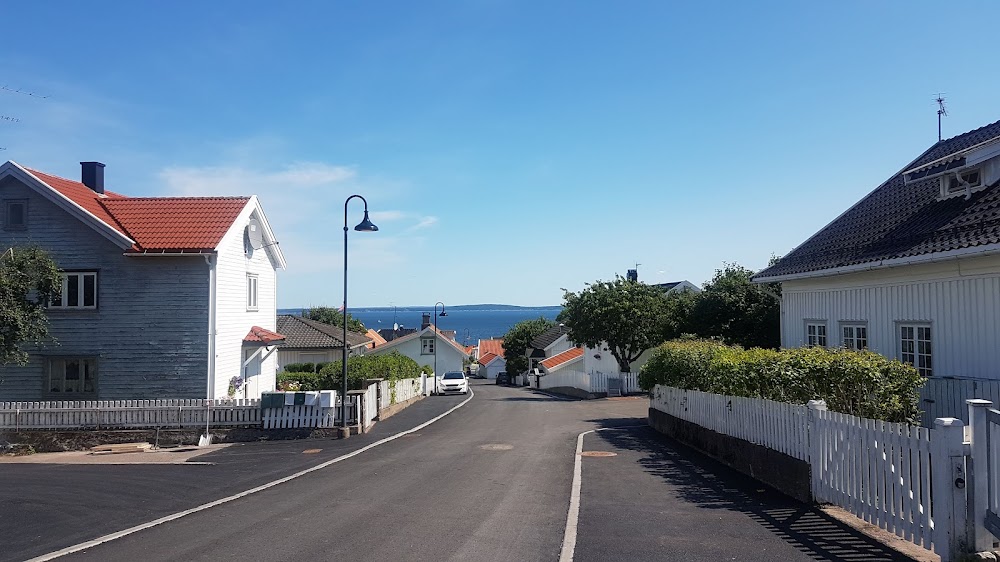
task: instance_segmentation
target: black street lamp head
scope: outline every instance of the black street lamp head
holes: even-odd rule
[[[377,226],[370,221],[368,212],[365,208],[363,221],[353,228],[356,231],[375,232],[379,230]]]
[[[442,310],[438,315],[438,316],[443,317],[447,316],[447,312]]]

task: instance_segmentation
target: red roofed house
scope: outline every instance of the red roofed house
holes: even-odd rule
[[[276,330],[276,270],[286,263],[256,197],[129,197],[104,190],[104,164],[83,161],[81,182],[37,172],[10,161],[0,167],[0,247],[36,245],[48,251],[64,274],[62,298],[48,307],[51,342],[26,349],[31,356],[27,366],[0,365],[0,401],[143,399],[225,397],[234,389],[238,397],[256,397],[275,386],[275,348],[284,339]]]
[[[504,356],[503,339],[480,339],[478,343],[479,357],[478,361],[480,368],[478,374],[488,379],[495,380],[498,373],[506,371],[506,362]]]

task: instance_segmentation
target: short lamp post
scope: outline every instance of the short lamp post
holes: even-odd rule
[[[379,228],[370,221],[367,206],[367,201],[360,195],[355,194],[345,199],[344,224],[344,288],[343,303],[342,384],[343,393],[341,397],[342,407],[342,424],[340,432],[342,438],[349,437],[349,431],[347,419],[348,365],[348,352],[349,346],[347,338],[348,303],[347,277],[348,265],[347,251],[348,231],[348,204],[351,199],[358,198],[364,202],[364,217],[362,222],[355,226],[354,230],[362,232],[376,232]]]
[[[434,313],[434,338],[433,342],[434,356],[434,393],[436,396],[439,392],[438,385],[437,363],[438,335],[437,320],[439,315],[442,317],[447,316],[444,303],[440,302],[435,303]],[[440,313],[438,313],[438,305],[440,305],[441,309]]]

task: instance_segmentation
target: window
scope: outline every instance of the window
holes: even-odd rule
[[[867,326],[863,324],[842,324],[842,346],[847,349],[859,350],[868,349]]]
[[[435,354],[435,338],[421,338],[421,355]]]
[[[827,347],[827,327],[825,323],[808,322],[806,325],[806,344],[809,346],[814,346]]]
[[[60,296],[50,303],[50,308],[78,309],[97,309],[97,272],[90,272],[64,272]]]
[[[95,358],[80,358],[61,357],[48,359],[47,363],[46,392],[53,395],[58,395],[67,399],[75,399],[70,396],[81,395],[96,395],[97,385],[97,364]]]
[[[913,365],[922,376],[930,377],[932,373],[931,330],[929,325],[923,324],[900,324],[900,359],[905,363]]]
[[[959,173],[962,181],[961,182],[955,174],[950,174],[943,177],[947,187],[947,194],[963,193],[966,189],[966,182],[969,188],[976,188],[981,186],[981,172],[977,169]]]
[[[258,310],[258,276],[254,274],[247,274],[247,311],[254,311]]]
[[[4,216],[3,225],[4,230],[22,230],[26,229],[27,215],[27,200],[5,200],[3,207]]]

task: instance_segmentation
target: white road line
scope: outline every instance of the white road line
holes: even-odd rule
[[[582,479],[582,456],[584,439],[585,435],[599,431],[622,430],[649,426],[647,425],[628,426],[590,430],[580,433],[577,438],[577,444],[574,465],[574,474],[562,548],[560,556],[560,562],[572,562],[574,557],[580,506]]]
[[[135,533],[150,528],[260,492],[316,471],[321,470],[341,461],[351,458],[376,447],[422,429],[441,419],[465,405],[474,398],[474,393],[470,387],[470,396],[464,401],[438,416],[413,428],[382,439],[355,451],[285,477],[230,496],[201,505],[197,507],[176,513],[136,526],[91,540],[31,559],[27,562],[39,562],[51,560],[70,554],[88,549]]]

